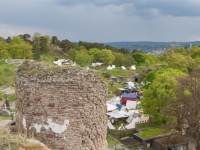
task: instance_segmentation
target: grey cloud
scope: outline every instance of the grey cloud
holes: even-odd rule
[[[35,1],[29,0],[26,1],[22,0],[9,0],[1,3],[0,16],[0,29],[5,29],[0,31],[0,34],[6,35],[25,32],[32,34],[35,32],[45,33],[51,36],[56,35],[60,40],[64,39],[68,39],[75,42],[80,40],[84,41],[95,42],[129,41],[139,41],[143,40],[162,41],[183,41],[195,39],[195,40],[200,39],[200,27],[199,29],[200,21],[200,14],[199,10],[200,0],[192,0],[188,1],[184,0],[112,0],[33,0]],[[2,23],[5,26],[1,26]]]
[[[82,4],[83,5],[88,3],[92,3],[96,5],[98,7],[105,7],[109,5],[114,5],[118,6],[122,5],[129,6],[133,6],[128,9],[125,8],[122,14],[129,15],[137,15],[143,17],[155,16],[155,11],[160,14],[158,15],[169,16],[200,16],[200,11],[199,7],[200,5],[200,1],[196,0],[66,0],[60,0],[55,2],[58,4],[67,6],[70,5]]]

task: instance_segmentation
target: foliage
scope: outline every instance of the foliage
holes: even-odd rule
[[[119,67],[124,66],[125,62],[125,55],[122,53],[117,52],[113,52],[114,57],[115,55],[115,61],[114,59],[113,64]]]
[[[197,149],[200,149],[200,132],[199,128],[200,112],[200,108],[199,110],[200,104],[199,98],[200,96],[200,75],[199,71],[193,71],[195,72],[191,72],[188,76],[178,78],[178,83],[175,88],[175,90],[176,100],[169,98],[167,101],[167,106],[169,106],[165,108],[162,113],[166,115],[167,123],[167,127],[174,129],[173,128],[180,130],[184,129],[188,136],[190,136],[196,141],[197,145]]]
[[[133,53],[132,55],[133,59],[137,62],[138,65],[140,65],[145,62],[145,55],[142,53],[136,52],[138,53]]]
[[[145,57],[145,61],[148,61],[150,66],[150,64],[153,65],[157,62],[157,57],[155,55],[149,54],[145,54],[144,57]]]
[[[12,58],[17,59],[31,59],[32,57],[32,45],[30,45],[30,44],[26,42],[18,36],[17,36],[13,38],[12,42],[10,42],[8,47],[9,51],[10,54]]]
[[[1,90],[0,92],[0,101],[3,100],[4,96],[4,94]]]
[[[60,42],[61,44],[60,40],[58,40],[57,36],[52,36],[51,40],[51,44],[53,44],[55,46],[60,46]]]
[[[195,58],[199,58],[200,56],[200,47],[194,46],[192,46],[192,47],[189,52],[190,52],[190,56],[195,59]]]
[[[76,49],[70,48],[72,49],[69,49],[68,53],[67,51],[67,57],[74,62],[75,61],[76,53]]]
[[[182,71],[187,73],[189,70],[193,70],[195,66],[195,61],[189,56],[185,56],[181,54],[177,53],[171,53],[173,54],[169,55],[165,58],[165,60],[168,64],[168,67],[171,68],[178,69]]]
[[[124,66],[128,68],[132,66],[133,64],[137,64],[136,63],[132,56],[130,55],[126,55],[125,58],[124,62]]]
[[[155,75],[156,71],[150,71],[143,80],[144,83],[147,84],[144,88],[147,88],[149,84],[146,83],[152,83],[155,78]]]
[[[94,48],[90,48],[88,52],[88,53],[90,56],[92,62],[98,62],[100,60],[100,56],[101,52],[100,49]]]
[[[47,55],[50,50],[50,46],[49,41],[50,40],[48,36],[42,36],[40,39],[40,50],[42,55],[43,53],[43,57],[45,61],[45,56]]]
[[[21,37],[25,42],[26,40],[26,42],[31,44],[31,39],[30,41],[31,35],[27,34],[23,34],[25,35],[19,35],[19,37]]]
[[[15,94],[8,94],[8,97],[7,97],[10,102],[16,101],[15,100]]]
[[[7,44],[3,41],[0,41],[0,59],[4,59],[9,57],[10,54],[9,53],[7,48]]]
[[[83,67],[88,66],[91,64],[91,60],[90,56],[86,53],[83,51],[85,50],[81,50],[77,52],[76,55],[75,59],[76,63]]]
[[[111,65],[115,59],[115,57],[112,53],[112,51],[106,49],[102,49],[104,50],[101,50],[100,56],[100,60],[106,65]]]
[[[101,50],[105,48],[103,43],[98,43],[94,42],[96,43],[92,43],[80,41],[78,42],[78,46],[83,46],[88,50],[92,48],[96,48]]]
[[[72,48],[76,48],[77,45],[75,43],[68,41],[70,40],[64,39],[66,40],[62,40],[60,46],[62,48],[64,52],[68,52],[68,50]]]
[[[33,45],[33,59],[35,60],[39,60],[40,58],[41,53],[40,48],[40,46],[35,42]]]
[[[162,113],[161,115],[161,111],[166,105],[166,99],[168,98],[175,99],[174,88],[177,82],[176,79],[177,76],[182,76],[185,74],[181,72],[182,71],[172,69],[168,69],[164,70],[165,69],[160,69],[154,74],[152,75],[155,76],[152,82],[149,86],[148,88],[143,90],[143,95],[144,97],[142,101],[140,106],[142,109],[144,114],[148,114],[154,117],[155,121],[155,122],[159,122],[161,123],[164,121],[165,117]]]

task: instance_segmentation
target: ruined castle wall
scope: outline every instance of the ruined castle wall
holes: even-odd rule
[[[34,137],[53,149],[78,150],[105,150],[107,146],[106,138],[107,130],[106,103],[107,97],[107,86],[94,72],[78,67],[70,67],[66,68],[62,67],[50,67],[33,62],[28,62],[28,61],[21,64],[15,74],[16,96],[16,127],[18,132],[30,137],[34,136]]]

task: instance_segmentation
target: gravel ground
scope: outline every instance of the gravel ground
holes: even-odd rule
[[[15,88],[11,87],[0,87],[0,91],[1,91],[6,94],[11,94],[15,93]]]
[[[0,120],[0,129],[4,129],[6,126],[7,125],[13,121],[14,120]]]

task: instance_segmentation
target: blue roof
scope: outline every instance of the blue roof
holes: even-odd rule
[[[122,97],[125,98],[125,97],[130,98],[136,98],[136,94],[132,93],[130,94],[122,94]]]
[[[137,89],[133,86],[128,86],[126,87],[125,88],[125,89],[129,89],[133,90]]]

